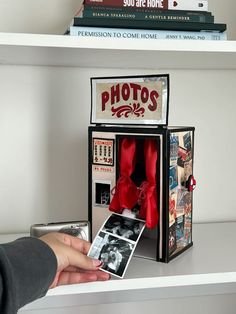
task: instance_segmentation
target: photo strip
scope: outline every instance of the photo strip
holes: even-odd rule
[[[127,217],[117,214],[111,214],[105,222],[101,228],[96,236],[88,253],[88,256],[92,258],[98,259],[103,262],[103,263],[100,269],[113,275],[118,277],[123,278],[135,249],[139,239],[145,227],[145,221],[131,218]]]

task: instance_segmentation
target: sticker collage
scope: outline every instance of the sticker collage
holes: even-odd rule
[[[193,149],[192,140],[193,136],[191,131],[186,132],[181,132],[171,133],[170,138],[170,157],[169,180],[169,256],[173,255],[177,253],[192,242],[192,192],[188,188],[189,179],[192,175],[193,171]]]

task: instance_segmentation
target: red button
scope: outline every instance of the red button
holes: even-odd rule
[[[187,183],[186,186],[188,190],[189,192],[190,190],[190,192],[194,190],[196,186],[196,180],[193,175],[190,175],[186,183]]]

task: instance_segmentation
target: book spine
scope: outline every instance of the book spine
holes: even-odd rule
[[[98,6],[102,6],[127,7],[139,8],[158,9],[181,10],[188,10],[207,11],[208,9],[208,0],[177,0],[179,1],[171,0],[111,0],[85,0],[84,3],[85,6],[89,5]]]
[[[191,14],[212,15],[212,12],[208,11],[188,10],[174,10],[176,9],[171,10],[171,11],[167,9],[150,8],[140,8],[134,7],[136,8],[130,7],[117,7],[109,5],[110,6],[87,5],[85,6],[83,5],[78,12],[80,14],[84,9],[87,10],[96,10],[111,11],[120,12],[127,11],[131,12],[136,11],[134,12],[150,13],[154,13],[169,12],[172,14],[187,14],[185,13]],[[77,14],[74,15],[77,16]]]
[[[191,22],[185,23],[187,22],[165,21],[145,20],[118,19],[96,18],[86,18],[74,17],[74,26],[98,27],[124,28],[139,29],[163,30],[187,31],[198,31],[202,30],[213,31],[217,31],[222,32],[226,30],[226,24],[218,23],[195,23]]]
[[[210,15],[201,14],[201,12],[198,13],[194,11],[185,11],[180,10],[176,12],[180,12],[172,14],[172,10],[158,10],[150,12],[145,12],[133,10],[126,10],[124,9],[118,10],[91,9],[85,8],[82,15],[85,18],[97,18],[120,19],[144,20],[159,21],[172,21],[179,22],[210,23],[214,23],[214,16]]]
[[[72,36],[92,38],[104,38],[127,39],[142,39],[151,40],[149,39],[157,40],[161,39],[174,40],[214,40],[218,41],[227,39],[226,32],[219,33],[217,32],[201,31],[197,32],[189,31],[178,31],[156,30],[144,30],[126,29],[112,28],[88,27],[70,26],[70,35]]]

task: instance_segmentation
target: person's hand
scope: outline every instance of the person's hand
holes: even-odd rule
[[[83,240],[66,234],[53,232],[54,233],[49,233],[41,237],[40,240],[44,241],[53,251],[57,259],[57,272],[53,282],[50,287],[51,288],[61,285],[80,283],[95,281],[100,281],[107,280],[111,277],[109,274],[98,270],[102,263],[100,260],[92,259],[86,255],[88,252],[91,244],[88,242]]]

